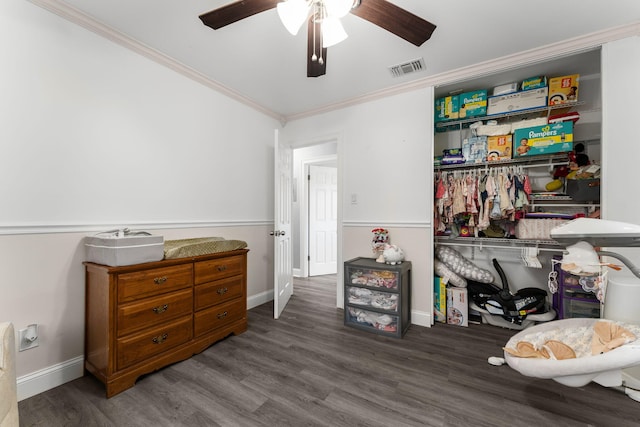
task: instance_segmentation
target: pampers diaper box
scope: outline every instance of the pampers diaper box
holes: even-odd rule
[[[459,99],[459,118],[461,119],[482,116],[486,115],[487,111],[487,90],[478,90],[476,91],[468,92],[458,95]]]
[[[450,120],[457,120],[459,116],[459,99],[458,95],[454,95],[436,99],[435,104],[435,123]]]
[[[519,129],[515,130],[513,141],[513,151],[514,157],[517,157],[568,152],[573,149],[573,122],[570,121]]]

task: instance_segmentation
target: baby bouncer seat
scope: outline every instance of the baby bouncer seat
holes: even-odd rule
[[[626,258],[616,253],[600,251],[596,253],[620,259],[629,271],[610,274],[604,297],[602,318],[574,318],[558,320],[533,326],[514,335],[504,347],[504,357],[509,366],[524,375],[537,378],[550,379],[567,386],[580,387],[592,381],[606,387],[612,387],[623,391],[634,400],[640,401],[640,295],[640,270]],[[553,238],[561,243],[569,243],[569,255],[577,242],[588,242],[596,246],[640,246],[640,226],[601,220],[581,218],[555,228],[551,233]]]

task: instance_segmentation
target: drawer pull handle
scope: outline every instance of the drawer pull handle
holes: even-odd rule
[[[153,308],[153,310],[156,314],[160,314],[166,312],[168,308],[168,304],[164,304],[164,305]]]
[[[221,288],[217,290],[217,292],[219,295],[223,295],[228,292],[228,288],[224,287],[226,288]]]
[[[219,313],[217,316],[218,319],[222,319],[226,317],[228,314],[228,312],[226,311],[222,312],[224,313]]]
[[[152,341],[155,344],[160,344],[164,342],[167,339],[168,335],[166,332],[165,334],[153,338]]]
[[[163,284],[167,281],[167,277],[165,276],[161,277],[157,277],[153,279],[154,283],[159,285]]]
[[[228,268],[227,267],[226,265],[221,265],[217,267],[217,270],[220,272],[224,271]]]

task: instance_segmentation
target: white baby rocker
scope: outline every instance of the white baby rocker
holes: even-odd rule
[[[539,378],[552,379],[567,386],[580,387],[592,381],[606,387],[613,387],[623,391],[634,400],[640,401],[640,270],[624,256],[611,252],[598,252],[598,254],[619,259],[630,271],[609,272],[602,313],[602,319],[584,318],[563,319],[533,326],[514,335],[505,346],[505,359],[509,366],[524,375]],[[578,271],[582,268],[588,271],[593,258],[586,252],[571,253],[571,248],[580,242],[585,242],[594,247],[640,247],[640,226],[621,222],[583,218],[579,218],[551,230],[551,238],[568,247],[571,263],[575,263]],[[512,354],[519,344],[527,344],[518,348],[531,350],[550,349],[545,343],[566,344],[575,351],[574,357],[565,359],[550,357],[520,357]],[[593,355],[594,330],[603,326],[624,331],[616,346]],[[579,261],[585,261],[584,266],[580,268]]]

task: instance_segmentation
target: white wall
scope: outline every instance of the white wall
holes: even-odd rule
[[[389,229],[391,242],[405,249],[407,257],[413,263],[413,292],[412,311],[414,323],[426,326],[430,324],[432,302],[432,247],[430,243],[432,210],[431,191],[432,158],[431,143],[433,138],[432,115],[432,88],[425,88],[303,119],[288,123],[283,131],[285,140],[295,143],[318,139],[323,135],[332,134],[339,135],[338,158],[342,208],[342,261],[358,256],[371,257],[371,228],[381,226]],[[352,195],[356,195],[357,203],[351,204]]]
[[[601,193],[602,211],[604,219],[640,224],[640,198],[638,194],[638,185],[635,178],[640,157],[640,144],[638,140],[638,109],[634,101],[640,98],[640,37],[635,36],[605,44],[602,51],[603,128],[603,173]],[[620,250],[615,247],[615,251],[622,253],[640,265],[640,249],[632,249]]]
[[[40,325],[40,347],[18,353],[17,370],[22,399],[54,377],[51,387],[82,374],[84,326],[83,236],[117,225],[148,229],[169,239],[215,235],[249,242],[249,300],[256,304],[272,298],[272,242],[267,233],[273,221],[273,129],[281,127],[277,121],[23,0],[3,0],[0,4],[0,136],[0,255],[3,277],[0,287],[0,319],[12,321],[18,330],[33,322]]]

